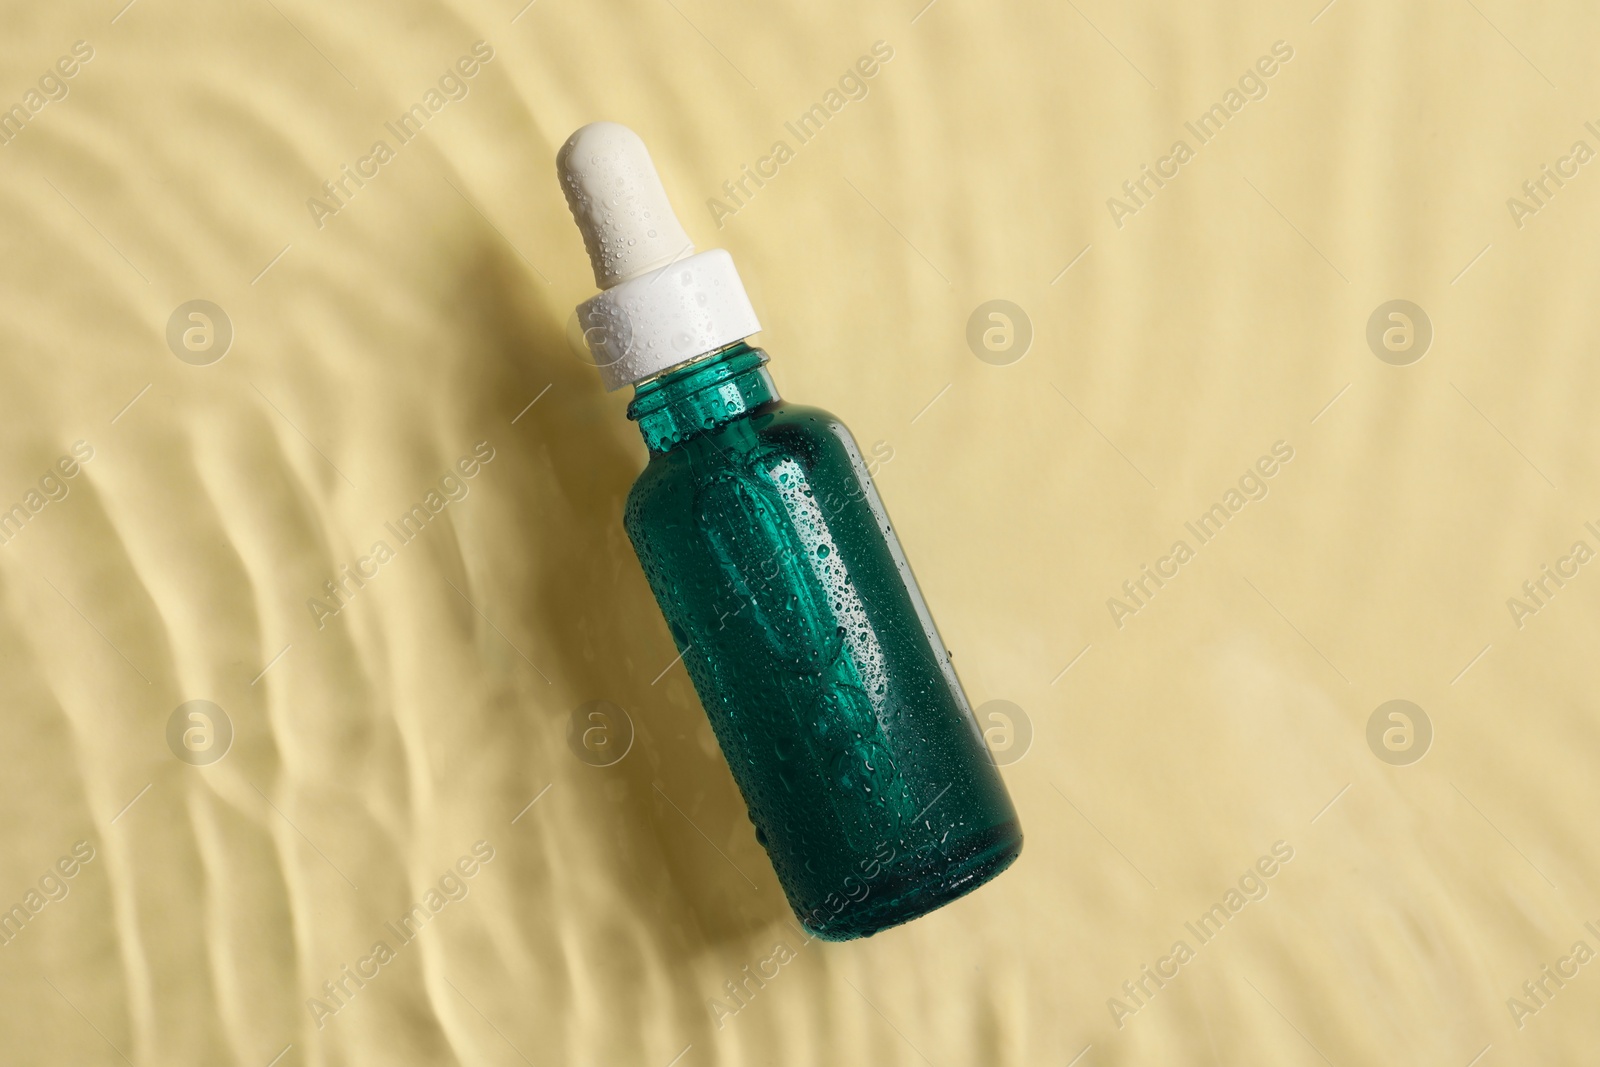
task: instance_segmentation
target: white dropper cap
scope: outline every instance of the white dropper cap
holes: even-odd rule
[[[617,123],[599,122],[577,129],[557,155],[557,167],[570,208],[585,241],[600,294],[578,306],[578,315],[586,340],[608,391],[642,380],[759,331],[760,326],[730,256],[721,249],[698,253],[677,219],[643,141],[631,130]]]

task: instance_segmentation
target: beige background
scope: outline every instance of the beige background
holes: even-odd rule
[[[95,56],[0,154],[1,503],[10,508],[80,439],[95,456],[0,552],[0,907],[11,908],[81,839],[96,855],[0,954],[0,1057],[7,1065],[612,1064],[1549,1065],[1593,1062],[1600,967],[1586,966],[1518,1029],[1506,1002],[1600,923],[1593,689],[1600,579],[1586,566],[1519,629],[1505,603],[1600,520],[1594,347],[1600,169],[1589,164],[1519,229],[1505,202],[1600,122],[1593,6],[1460,0],[1215,4],[744,4],[691,0],[314,4],[293,0],[7,3],[0,105],[13,105],[80,39]],[[973,701],[1012,700],[1032,720],[1032,749],[1005,770],[1028,837],[1022,859],[993,885],[925,919],[858,944],[803,946],[619,525],[621,500],[645,456],[635,430],[564,339],[569,312],[593,284],[553,174],[554,152],[573,127],[603,117],[640,130],[698,242],[731,250],[751,288],[784,394],[838,411],[864,444],[893,448],[877,479]],[[319,632],[305,603],[480,440],[496,453],[457,501]],[[1105,604],[1280,439],[1295,457],[1139,614],[1118,629]],[[881,39],[895,58],[719,232],[704,204]],[[306,1004],[480,839],[496,851],[469,887],[319,1030]],[[1106,1005],[1279,839],[1295,850],[1269,888],[1119,1029]],[[305,205],[480,38],[495,59],[320,230]],[[1279,39],[1295,57],[1148,205],[1116,227],[1106,204]],[[627,709],[638,734],[622,762],[596,769],[567,747],[571,710],[601,697]],[[1422,305],[1437,335],[1421,362],[1391,367],[1367,348],[1367,318],[1394,297]],[[221,305],[237,334],[225,359],[195,367],[167,349],[168,317],[196,297]],[[221,705],[236,733],[219,763],[187,767],[166,746],[168,717],[193,698]],[[1365,742],[1372,710],[1397,697],[1422,706],[1436,734],[1420,763],[1390,767]],[[1036,338],[1018,363],[981,363],[963,339],[974,308],[997,297],[1024,308]],[[711,1001],[782,941],[797,957],[719,1029]]]

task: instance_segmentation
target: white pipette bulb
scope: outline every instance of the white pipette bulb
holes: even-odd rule
[[[557,164],[567,201],[585,241],[598,287],[606,289],[694,253],[694,246],[678,220],[643,141],[631,129],[613,122],[596,122],[578,129],[558,153]]]

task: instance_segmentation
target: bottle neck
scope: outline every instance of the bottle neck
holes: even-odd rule
[[[746,416],[759,407],[781,399],[765,366],[768,358],[765,352],[742,341],[720,351],[637,384],[627,411],[628,419],[637,421],[651,455],[662,454],[684,442]]]

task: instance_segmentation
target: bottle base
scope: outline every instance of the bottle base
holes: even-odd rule
[[[1023,839],[1018,820],[1012,819],[979,836],[954,863],[950,857],[940,857],[936,868],[923,861],[902,872],[887,870],[874,883],[868,895],[849,908],[820,921],[801,919],[806,930],[823,941],[844,941],[865,937],[923,916],[970,893],[1004,872],[1020,855]]]

